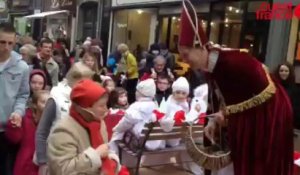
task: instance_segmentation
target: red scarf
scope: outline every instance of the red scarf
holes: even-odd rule
[[[88,131],[90,139],[91,145],[94,149],[95,149],[102,144],[104,144],[103,138],[102,137],[100,133],[101,126],[100,122],[95,121],[89,122],[85,121],[81,115],[77,112],[75,110],[73,106],[71,106],[70,113],[71,116],[83,127]],[[108,158],[102,158],[102,166],[100,172],[104,173],[106,175],[115,175],[115,171],[117,167],[117,163],[115,161]]]

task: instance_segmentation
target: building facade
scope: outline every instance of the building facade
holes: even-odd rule
[[[130,1],[124,0],[112,0],[112,17],[110,41],[111,51],[119,43],[123,42],[128,44],[132,51],[139,45],[147,51],[150,45],[155,42],[161,42],[166,44],[170,50],[177,53],[177,45],[179,32],[181,5],[181,0],[134,0]],[[259,7],[262,1],[222,1],[218,0],[196,1],[191,1],[195,6],[199,18],[202,19],[202,25],[205,29],[208,37],[211,41],[230,47],[237,48],[241,47],[249,50],[249,52],[258,57],[261,61],[265,60],[264,56],[266,52],[269,28],[270,21],[260,21],[256,20],[256,11]]]
[[[0,22],[5,21],[9,20],[8,19],[8,11],[7,8],[8,10],[7,6],[7,2],[4,0],[0,0]]]
[[[102,40],[104,48],[103,49],[103,55],[106,56],[108,48],[107,45],[109,37],[110,22],[111,8],[111,0],[77,0],[77,9],[76,30],[76,35],[75,37],[77,41],[83,41],[88,37],[97,38]]]
[[[296,78],[296,82],[300,84],[300,27],[299,18],[295,16],[290,20],[271,20],[270,25],[270,29],[268,39],[268,44],[266,58],[266,64],[271,70],[275,70],[278,65],[284,62],[288,62],[294,65]],[[288,1],[293,3],[293,10],[294,12],[295,7],[300,4],[300,0]],[[273,3],[287,3],[287,1],[283,0],[274,0]]]
[[[43,32],[47,32],[48,33],[50,38],[54,39],[54,40],[58,38],[65,38],[71,43],[74,37],[75,30],[74,30],[73,26],[75,25],[76,13],[77,13],[76,8],[76,0],[60,0],[56,1],[50,0],[44,0],[43,3],[43,12],[53,12],[51,11],[64,12],[62,13],[58,13],[54,15],[45,16],[44,21]]]
[[[16,28],[17,32],[21,35],[25,35],[26,33],[30,33],[32,28],[31,23],[27,23],[27,21],[24,17],[23,19],[24,16],[36,13],[41,12],[42,8],[42,0],[8,0],[7,3],[9,19],[14,25]]]

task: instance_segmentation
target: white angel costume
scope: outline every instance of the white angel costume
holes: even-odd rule
[[[115,141],[123,139],[125,133],[128,132],[132,133],[138,140],[142,135],[142,131],[146,123],[153,122],[154,118],[153,111],[158,109],[157,103],[153,100],[156,92],[156,88],[155,83],[153,79],[149,79],[140,82],[137,86],[137,91],[142,97],[138,97],[137,101],[129,106],[129,107],[125,112],[124,116],[116,126],[113,130],[113,135],[110,144],[111,149],[117,153],[118,151]],[[146,144],[146,149],[151,150],[161,149],[161,141],[148,141]]]
[[[165,118],[162,119],[160,123],[161,123],[162,126],[166,126],[166,128],[170,128],[167,130],[171,130],[174,124],[174,117],[177,111],[184,111],[184,113],[188,113],[189,109],[189,105],[187,101],[187,98],[185,101],[181,102],[175,100],[174,97],[174,92],[178,91],[185,92],[188,96],[190,87],[188,82],[186,78],[182,77],[180,77],[173,83],[172,88],[173,94],[169,96],[168,100],[166,101],[165,114]],[[171,139],[166,141],[166,146],[172,146],[170,147],[178,146],[180,142],[180,139]]]
[[[157,109],[158,109],[158,107],[154,101],[150,99],[145,98],[132,104],[126,111],[124,116],[113,130],[113,135],[111,140],[111,144],[113,151],[118,152],[116,145],[113,145],[115,141],[124,139],[123,138],[125,133],[126,132],[130,131],[136,138],[140,138],[142,135],[142,131],[146,123],[149,123],[153,121],[153,111]],[[161,141],[147,141],[145,147],[146,145],[146,149],[150,150],[154,150],[162,148],[165,148],[161,146]]]

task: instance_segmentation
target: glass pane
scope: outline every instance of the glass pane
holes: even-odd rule
[[[113,39],[112,46],[114,47],[120,43],[126,43],[129,47],[130,50],[134,50],[137,46],[137,45],[141,45],[143,49],[144,48],[148,48],[149,46],[149,39],[151,31],[150,30],[152,25],[154,25],[153,20],[155,18],[152,18],[154,14],[156,14],[154,10],[148,9],[140,9],[136,10],[123,10],[115,12],[114,18],[113,31]]]
[[[297,45],[296,49],[297,47],[296,52],[296,60],[299,61],[300,61],[300,31],[298,31],[297,41]]]
[[[231,38],[230,36],[229,46],[233,48],[239,48],[240,39],[240,35],[242,26],[242,24],[232,24],[230,30],[231,28],[231,35],[230,33]]]
[[[179,37],[180,27],[180,18],[174,17],[172,17],[171,27],[170,38],[170,42],[169,40],[170,45],[169,46],[170,50],[178,52],[176,51],[179,49],[177,49]]]
[[[242,7],[243,9],[243,2],[221,2],[214,4],[212,8],[212,20],[210,24],[211,28],[209,37],[210,41],[214,42],[215,43],[219,43],[225,45],[229,47],[239,47],[239,46],[241,31],[243,12]]]
[[[128,14],[128,29],[127,27],[128,32],[127,39],[127,43],[130,49],[133,50],[137,47],[138,44],[142,46],[142,48],[148,48],[149,46],[149,41],[151,30],[152,21],[152,17],[155,13],[155,12],[149,9],[144,9],[142,10],[130,10]]]
[[[210,24],[211,28],[209,39],[211,41],[215,43],[219,43],[219,39],[220,27],[220,21],[218,20],[212,20]]]
[[[159,42],[164,43],[165,43],[168,44],[166,43],[167,41],[168,24],[168,17],[165,17],[163,18],[162,19],[160,33],[159,38]]]
[[[242,3],[238,2],[233,2],[235,3],[226,3],[225,10],[225,17],[223,23],[224,30],[223,31],[223,35],[222,44],[226,45],[227,47],[238,48],[240,44],[240,39],[242,23],[243,12],[242,7]]]
[[[255,1],[253,2],[249,2],[248,5],[248,12],[254,12],[254,13],[258,10],[259,10],[260,7],[263,2],[264,1]],[[265,0],[265,1],[269,2],[266,0]]]
[[[128,15],[128,10],[123,10],[121,11],[117,11],[114,15],[113,33],[113,37],[112,44],[113,50],[118,44],[122,43],[126,43],[127,41],[127,37]]]
[[[255,57],[259,58],[260,61],[264,62],[266,52],[266,48],[268,40],[268,36],[269,28],[270,21],[258,20],[256,20],[255,16],[257,15],[254,13],[248,13],[247,15],[247,19],[248,20],[244,21],[244,25],[246,26],[244,30],[243,43],[241,43],[241,47],[248,49],[250,54],[254,55]]]

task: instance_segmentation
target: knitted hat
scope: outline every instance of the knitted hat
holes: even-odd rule
[[[143,96],[148,97],[154,98],[156,94],[156,87],[155,83],[153,79],[149,79],[142,81],[137,85],[136,90],[143,95]]]
[[[43,88],[44,90],[47,84],[47,80],[45,72],[43,70],[35,69],[31,71],[29,79],[31,82],[31,80],[34,75],[38,75],[42,76],[44,80]]]
[[[99,84],[91,80],[87,79],[83,80],[82,80],[75,85],[72,90],[71,93],[70,97],[72,102],[78,105],[83,108],[87,108],[90,107],[106,93],[106,90]]]
[[[190,86],[189,88],[189,83],[186,78],[182,77],[180,77],[173,83],[172,88],[173,92],[178,91],[182,91],[187,93],[188,94],[189,94]]]

